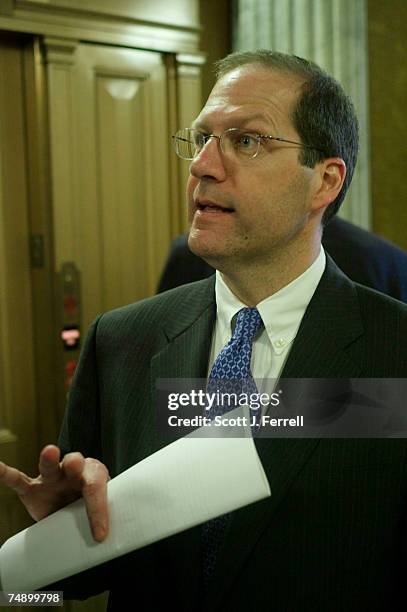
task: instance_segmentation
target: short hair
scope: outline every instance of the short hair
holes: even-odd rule
[[[343,186],[337,197],[325,210],[322,220],[323,226],[337,213],[351,182],[357,158],[359,139],[358,121],[352,101],[337,81],[312,61],[297,56],[264,49],[253,51],[231,53],[214,64],[216,76],[218,80],[230,71],[247,64],[255,64],[295,75],[304,80],[300,93],[291,114],[291,119],[303,143],[317,148],[305,148],[301,150],[299,161],[302,165],[313,167],[319,162],[330,157],[341,157],[346,165],[346,174]]]

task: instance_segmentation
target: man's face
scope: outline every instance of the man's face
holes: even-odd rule
[[[239,160],[226,156],[221,152],[218,138],[211,138],[198,156],[191,163],[187,191],[189,219],[191,225],[189,243],[191,250],[222,270],[230,269],[230,264],[267,265],[275,260],[276,255],[303,235],[311,215],[312,187],[315,174],[313,169],[301,166],[298,161],[300,147],[287,143],[265,140],[256,158]],[[219,135],[228,128],[241,128],[250,132],[272,135],[299,142],[300,138],[291,122],[290,114],[302,83],[298,78],[256,65],[246,65],[232,71],[218,81],[193,126],[202,133]]]

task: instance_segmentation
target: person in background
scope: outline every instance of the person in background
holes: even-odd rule
[[[58,446],[49,445],[41,451],[38,478],[32,478],[10,466],[0,465],[0,480],[14,489],[34,518],[39,519],[83,495],[95,540],[104,540],[108,533],[107,481],[158,450],[155,405],[155,383],[159,378],[221,380],[227,368],[254,379],[407,378],[407,305],[346,278],[321,246],[322,228],[338,211],[351,180],[358,150],[358,125],[352,104],[339,84],[311,61],[280,53],[261,50],[230,55],[217,64],[217,81],[202,111],[190,127],[181,128],[173,137],[175,152],[191,165],[187,189],[190,249],[218,271],[215,275],[99,316],[91,327],[75,374]],[[65,581],[64,596],[83,597],[110,589],[109,610],[151,611],[165,608],[182,611],[369,612],[404,610],[407,549],[407,444],[405,439],[255,437],[254,442],[271,490],[271,497],[240,509],[213,523],[200,525]]]
[[[322,240],[323,246],[343,272],[356,282],[360,283],[407,303],[407,253],[390,242],[371,232],[367,231],[348,221],[334,216],[324,229]],[[216,271],[188,248],[188,235],[180,235],[172,242],[168,258],[165,263],[158,287],[158,293],[171,289],[180,285],[206,278]]]

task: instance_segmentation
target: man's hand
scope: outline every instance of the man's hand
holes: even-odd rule
[[[39,476],[33,479],[18,470],[0,462],[0,481],[11,488],[17,493],[30,515],[38,521],[82,496],[84,500],[93,536],[96,541],[103,541],[108,534],[107,482],[110,478],[106,466],[97,460],[90,458],[85,459],[81,453],[77,452],[69,453],[60,461],[60,449],[53,445],[48,445],[42,450],[39,460]]]

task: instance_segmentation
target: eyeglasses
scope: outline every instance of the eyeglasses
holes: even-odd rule
[[[302,148],[313,149],[323,152],[323,150],[316,147],[274,136],[261,134],[255,132],[245,131],[238,128],[231,128],[227,129],[219,136],[212,134],[205,134],[193,128],[185,128],[178,131],[172,138],[175,151],[178,156],[185,160],[193,160],[200,154],[204,147],[211,138],[218,138],[222,153],[229,158],[246,159],[251,159],[257,157],[264,140],[273,140],[293,144]]]

